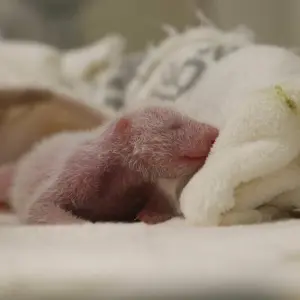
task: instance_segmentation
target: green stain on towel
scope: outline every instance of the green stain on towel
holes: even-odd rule
[[[274,88],[277,95],[290,109],[296,113],[297,113],[297,105],[295,101],[286,93],[280,85],[276,85]]]

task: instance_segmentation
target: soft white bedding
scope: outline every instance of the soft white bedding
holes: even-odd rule
[[[191,227],[182,221],[175,219],[166,223],[154,226],[147,226],[143,224],[124,225],[120,224],[107,224],[76,226],[32,226],[0,226],[0,241],[1,247],[0,266],[0,299],[40,299],[121,299],[142,299],[151,295],[150,299],[165,299],[176,295],[180,299],[187,299],[200,293],[208,286],[220,288],[224,284],[233,284],[237,287],[243,284],[257,284],[300,292],[300,243],[299,234],[300,222],[292,221],[277,224],[219,228],[203,228]]]

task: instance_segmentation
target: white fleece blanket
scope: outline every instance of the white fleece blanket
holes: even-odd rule
[[[239,289],[250,286],[267,288],[276,291],[294,293],[300,292],[299,282],[300,278],[300,242],[298,238],[300,222],[290,222],[267,225],[255,225],[246,227],[201,228],[190,227],[182,221],[175,219],[163,224],[151,226],[141,224],[128,225],[120,224],[107,224],[76,226],[66,226],[0,227],[1,254],[0,259],[0,298],[8,300],[13,299],[49,299],[175,299],[196,299],[208,289],[211,293],[224,287]]]
[[[189,182],[183,192],[180,200],[183,213],[190,222],[200,225],[215,225],[220,223],[224,214],[230,210],[237,211],[239,217],[239,212],[248,210],[254,221],[249,221],[247,216],[247,222],[258,222],[271,218],[274,211],[260,214],[253,210],[266,203],[271,203],[281,209],[300,205],[300,198],[281,200],[272,201],[275,197],[300,187],[300,80],[300,58],[287,50],[270,46],[248,46],[229,55],[207,71],[202,80],[185,103],[177,103],[198,119],[212,124],[220,128],[220,134],[204,167]]]

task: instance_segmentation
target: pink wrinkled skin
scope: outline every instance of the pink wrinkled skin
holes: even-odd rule
[[[156,185],[158,178],[183,179],[189,177],[202,167],[218,134],[218,130],[208,125],[197,122],[169,108],[157,107],[150,107],[127,114],[116,120],[103,129],[98,129],[91,132],[79,133],[60,134],[45,141],[29,154],[17,168],[17,175],[11,195],[13,205],[16,212],[24,223],[39,223],[54,224],[110,221],[117,222],[131,222],[136,220],[151,224],[164,221],[176,215],[173,200]],[[44,190],[35,200],[30,202],[30,206],[22,205],[20,201],[27,201],[25,196],[34,197],[41,185],[45,186]]]

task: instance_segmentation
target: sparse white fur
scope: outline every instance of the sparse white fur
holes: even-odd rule
[[[16,174],[10,192],[11,205],[18,216],[18,218],[21,223],[25,223],[28,218],[29,209],[33,203],[35,203],[40,196],[58,177],[52,174],[58,174],[64,167],[66,159],[83,140],[88,138],[88,135],[84,132],[80,133],[76,133],[76,140],[73,133],[61,133],[46,139],[34,147],[34,149],[24,156],[20,161],[17,166]],[[48,155],[45,160],[45,143],[47,146],[47,151]],[[61,144],[65,144],[64,151],[61,151]],[[42,162],[47,166],[48,167],[43,167]],[[42,179],[37,182],[37,178]],[[50,160],[52,164],[48,164]],[[74,221],[77,218],[73,217]]]
[[[282,205],[278,198],[280,194],[294,189],[300,185],[300,58],[287,50],[271,46],[248,46],[226,57],[207,71],[197,89],[192,92],[184,105],[178,103],[188,114],[196,117],[199,121],[208,123],[222,130],[204,167],[196,173],[186,186],[181,195],[181,209],[188,222],[200,225],[216,225],[222,223],[222,216],[232,209],[232,214],[249,211],[251,215],[258,206],[269,202],[277,196],[274,205]],[[284,90],[297,103],[297,112],[290,108],[273,89],[275,84],[280,84]],[[261,221],[261,218],[254,217],[253,222]],[[241,222],[233,218],[230,223]],[[297,202],[300,205],[300,198]]]

